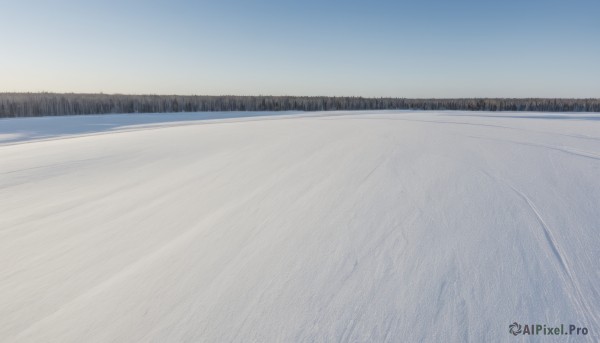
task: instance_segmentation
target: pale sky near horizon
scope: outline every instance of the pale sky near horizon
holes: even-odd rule
[[[0,92],[91,92],[145,94],[325,95],[416,97],[600,97],[600,1],[516,0],[492,1],[483,0],[361,1],[274,1],[124,1],[18,1],[0,1]]]

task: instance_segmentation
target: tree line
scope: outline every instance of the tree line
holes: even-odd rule
[[[23,117],[123,113],[152,113],[218,111],[318,111],[341,110],[383,110],[387,109],[416,110],[455,110],[478,111],[530,111],[553,112],[600,112],[600,99],[536,98],[477,98],[431,99],[385,98],[305,96],[200,96],[150,95],[96,94],[56,93],[0,93],[0,117]]]

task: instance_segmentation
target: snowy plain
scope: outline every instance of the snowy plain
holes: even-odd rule
[[[12,119],[0,119],[0,342],[335,342],[506,341],[600,341],[600,114],[576,113],[374,111],[370,112],[145,114]],[[588,336],[512,337],[507,326],[514,323],[587,326]]]

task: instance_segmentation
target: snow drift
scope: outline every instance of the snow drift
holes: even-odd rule
[[[379,112],[335,112],[304,114],[231,113],[220,119],[223,114],[118,115],[0,120],[0,342],[142,342],[427,341],[517,341],[509,332],[510,323],[583,326],[589,330],[589,335],[556,337],[561,341],[598,341],[600,328],[600,114],[577,114],[383,111]]]

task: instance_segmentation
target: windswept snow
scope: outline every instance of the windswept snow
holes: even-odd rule
[[[521,341],[508,332],[509,323],[586,326],[589,335],[557,337],[561,341],[599,341],[600,333],[600,114],[580,114],[380,111],[285,114],[249,113],[209,114],[114,115],[0,120],[0,342],[189,342],[390,341]]]

